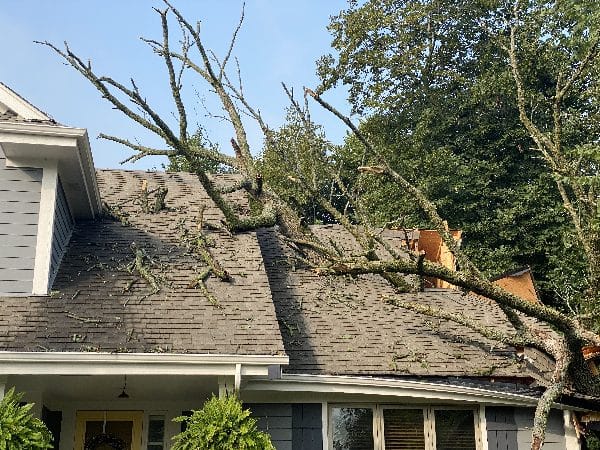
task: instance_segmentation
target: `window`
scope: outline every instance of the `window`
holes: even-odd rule
[[[148,439],[147,450],[164,450],[164,416],[160,415],[150,415],[148,422]]]
[[[331,418],[333,426],[333,450],[368,450],[373,449],[373,410],[370,408],[343,408],[332,408],[331,413]]]
[[[425,449],[424,415],[421,409],[388,409],[383,409],[384,441],[386,450],[421,450]]]
[[[474,450],[476,446],[474,428],[474,414],[472,410],[447,410],[435,409],[435,424],[436,450]]]
[[[476,437],[477,417],[474,410],[448,407],[401,407],[393,405],[332,405],[329,409],[329,422],[330,450],[479,450]]]

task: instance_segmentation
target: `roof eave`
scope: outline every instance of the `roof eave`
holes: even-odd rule
[[[70,205],[76,219],[94,219],[101,213],[101,203],[88,136],[86,129],[32,123],[0,122],[0,143],[7,159],[7,166],[18,167],[44,167],[50,163],[58,164],[59,173]]]
[[[0,351],[0,375],[125,375],[235,375],[238,369],[243,376],[268,376],[269,366],[289,364],[289,357],[279,355],[246,355],[224,354],[185,354],[163,353],[104,353],[82,352],[12,352]]]

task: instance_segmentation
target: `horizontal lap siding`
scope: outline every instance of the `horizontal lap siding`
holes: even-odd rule
[[[486,407],[486,424],[489,450],[529,450],[531,446],[532,433],[534,410],[529,408],[497,407]],[[566,446],[563,423],[563,416],[561,411],[552,410],[548,422],[544,446],[544,450],[565,450]]]
[[[263,431],[268,432],[277,450],[322,450],[323,446],[322,439],[322,421],[321,404],[258,404],[246,405],[252,412],[253,417],[257,419],[259,428]]]
[[[562,411],[552,410],[549,416],[545,435],[545,439],[543,447],[544,450],[566,450],[566,442],[564,434],[564,420]],[[518,429],[517,437],[519,450],[529,450],[531,446],[532,430],[533,426],[534,410],[525,408],[519,408],[515,410],[515,419]]]
[[[488,450],[518,450],[517,435],[517,426],[515,420],[515,409],[512,407],[486,407],[486,420],[488,443]]]
[[[35,250],[37,238],[37,228],[41,191],[42,169],[18,168],[6,168],[4,154],[0,148],[0,294],[30,294],[32,290]]]
[[[323,446],[322,437],[322,404],[292,404],[292,450],[322,450]]]
[[[283,404],[269,403],[267,404],[250,404],[246,405],[252,412],[252,416],[257,419],[259,430],[269,433],[271,437],[272,442],[277,450],[292,450],[292,404]]]
[[[57,193],[52,246],[51,263],[49,285],[51,286],[58,270],[63,256],[66,251],[68,243],[72,233],[74,223],[71,214],[62,185],[59,180]]]

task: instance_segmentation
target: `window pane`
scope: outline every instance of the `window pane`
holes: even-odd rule
[[[386,450],[425,450],[424,422],[423,411],[416,409],[383,409],[384,423],[384,437]]]
[[[374,450],[373,435],[373,411],[369,408],[332,408],[331,416],[333,433],[333,450]]]
[[[475,450],[474,416],[473,411],[465,410],[435,410],[436,450]]]
[[[164,434],[164,416],[157,416],[153,415],[149,417],[148,436],[148,450],[163,450]]]

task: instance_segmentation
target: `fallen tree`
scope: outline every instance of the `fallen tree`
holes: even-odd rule
[[[514,333],[500,333],[462,315],[453,314],[392,298],[386,300],[392,305],[462,324],[491,339],[517,347],[533,347],[550,356],[555,362],[552,378],[537,406],[532,439],[532,450],[542,447],[549,409],[561,395],[576,392],[600,396],[600,385],[583,359],[581,348],[586,345],[600,345],[600,337],[596,331],[596,309],[591,309],[580,315],[527,301],[500,288],[485,277],[461,250],[435,206],[418,187],[395,169],[352,121],[312,90],[306,89],[301,103],[285,85],[290,102],[290,114],[296,119],[304,144],[286,156],[291,162],[287,180],[310,197],[329,218],[345,227],[361,248],[361,254],[346,254],[332,242],[321,242],[303,223],[297,212],[277,189],[263,179],[260,160],[251,150],[242,116],[247,115],[258,124],[264,135],[267,150],[276,147],[281,134],[266,123],[259,110],[246,100],[238,67],[233,75],[228,71],[237,35],[244,19],[242,15],[224,57],[220,59],[204,45],[199,25],[194,26],[168,0],[164,0],[165,9],[157,9],[162,29],[161,40],[144,39],[154,53],[164,60],[177,120],[177,128],[158,113],[133,80],[127,85],[96,72],[92,65],[73,52],[66,43],[63,49],[49,42],[43,42],[88,80],[112,106],[130,119],[161,138],[165,147],[151,148],[123,137],[101,134],[101,138],[119,143],[135,152],[126,162],[152,155],[183,159],[195,172],[207,193],[224,215],[223,227],[233,233],[278,225],[288,242],[299,250],[299,258],[323,276],[355,275],[368,273],[379,274],[400,292],[422,289],[422,276],[434,277],[497,302],[513,326]],[[579,167],[572,165],[571,155],[562,151],[560,131],[565,115],[561,110],[566,93],[577,86],[583,90],[598,57],[598,37],[591,34],[588,49],[571,72],[557,80],[553,103],[554,130],[541,131],[528,115],[526,97],[522,91],[517,46],[519,31],[526,10],[516,2],[505,24],[508,36],[506,49],[517,89],[517,101],[523,122],[540,152],[555,173],[557,185],[587,258],[589,282],[588,296],[591,305],[598,305],[599,244],[597,231],[599,206],[596,185],[566,184],[565,180],[579,179]],[[361,198],[367,177],[381,177],[396,185],[415,202],[457,260],[460,269],[455,270],[424,260],[424,255],[406,248],[401,251],[390,247],[362,211]],[[208,89],[217,96],[234,134],[231,143],[234,157],[204,143],[190,129],[187,106],[183,99],[183,78],[189,72],[204,81]],[[361,164],[354,169],[360,173],[351,185],[341,175],[332,151],[322,148],[323,138],[311,120],[309,102],[314,102],[336,116],[362,145]],[[206,170],[210,167],[224,167],[241,175],[241,182],[226,191],[220,188]],[[233,190],[243,191],[254,206],[254,214],[241,215],[226,197]],[[169,21],[172,16],[178,25],[180,46],[175,49]],[[201,219],[197,244],[200,257],[208,258],[202,251]],[[375,250],[379,245],[387,251],[386,258],[380,258]],[[403,274],[415,274],[414,282],[406,279]],[[215,261],[212,271],[217,274],[219,264]]]

